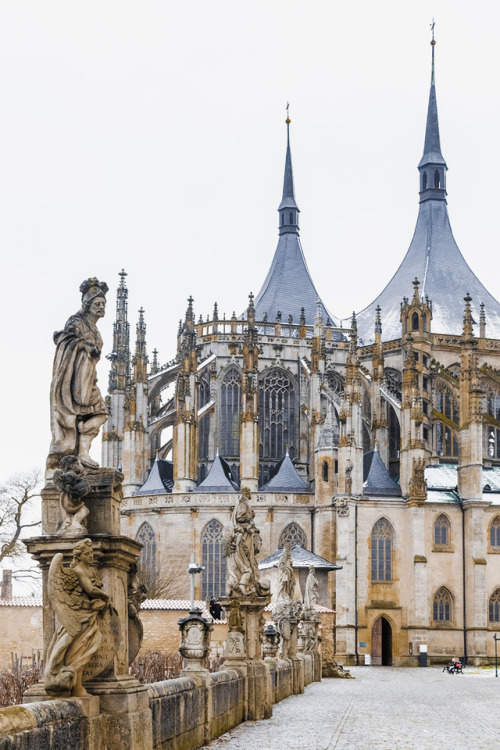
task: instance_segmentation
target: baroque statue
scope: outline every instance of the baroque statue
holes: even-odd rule
[[[94,565],[92,542],[88,537],[75,543],[71,565],[67,568],[63,567],[63,556],[60,552],[53,557],[49,570],[48,579],[48,598],[56,616],[56,627],[47,651],[44,684],[46,692],[52,696],[68,692],[74,696],[88,695],[82,683],[83,670],[101,645],[105,612],[116,615],[110,604],[108,594],[102,590],[102,582]],[[107,653],[93,674],[98,674],[105,666]]]
[[[318,593],[319,583],[316,575],[314,566],[310,566],[305,588],[304,597],[304,613],[305,615],[310,613],[316,615],[316,611],[315,608],[318,602],[319,595]]]
[[[86,519],[89,511],[82,498],[90,492],[90,485],[86,477],[84,467],[77,456],[71,455],[62,458],[59,464],[59,468],[54,472],[53,480],[56,488],[60,490],[60,504],[62,515],[62,524],[57,533],[60,536],[85,536],[87,532]]]
[[[91,444],[108,415],[107,407],[97,386],[96,365],[100,358],[103,343],[96,324],[105,313],[107,284],[95,278],[90,278],[81,283],[82,304],[81,309],[69,318],[63,330],[53,333],[56,346],[50,395],[50,408],[52,440],[47,463],[47,470],[56,469],[62,457],[75,454],[86,468],[97,468],[98,464],[89,455]]]
[[[293,636],[297,628],[297,620],[301,607],[301,602],[293,600],[295,585],[295,576],[293,571],[290,545],[285,545],[280,558],[278,566],[278,590],[276,603],[273,609],[273,617],[276,627],[276,629],[280,636],[279,649],[279,654],[281,658],[286,659],[293,655],[291,649]]]
[[[264,596],[269,593],[269,582],[261,582],[256,557],[261,547],[261,540],[259,532],[254,523],[255,513],[250,505],[251,493],[247,487],[242,487],[240,500],[233,510],[230,527],[225,529],[224,538],[224,553],[227,559],[226,593],[228,597]]]

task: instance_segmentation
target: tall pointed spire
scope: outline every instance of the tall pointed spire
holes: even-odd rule
[[[141,306],[139,310],[139,318],[136,327],[136,334],[135,355],[133,359],[133,376],[135,382],[146,382],[147,378],[147,368],[148,360],[146,348],[146,325],[144,317],[144,310]]]
[[[109,375],[109,392],[111,393],[117,390],[123,391],[125,389],[130,373],[129,329],[128,316],[128,291],[125,280],[127,274],[123,268],[119,274],[120,279],[119,286],[117,290],[116,313],[116,318],[113,324],[113,349],[111,354],[107,357],[111,362],[111,369]]]
[[[430,199],[445,200],[446,196],[446,176],[447,166],[441,152],[437,104],[435,81],[435,48],[436,42],[434,38],[434,20],[431,26],[432,32],[431,49],[432,47],[431,80],[425,137],[423,155],[418,166],[420,173],[420,201],[422,202]]]
[[[279,214],[279,235],[292,232],[299,233],[298,219],[299,210],[295,200],[293,172],[290,145],[290,129],[289,104],[287,104],[287,116],[286,120],[287,130],[287,145],[284,176],[282,200],[278,208]]]

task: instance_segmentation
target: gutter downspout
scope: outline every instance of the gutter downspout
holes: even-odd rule
[[[467,665],[467,640],[466,617],[466,575],[465,552],[465,511],[462,498],[459,496],[457,491],[454,491],[459,501],[462,514],[462,577],[463,599],[463,637],[464,659],[464,665]]]
[[[355,502],[355,650],[356,666],[359,666],[358,637],[358,509],[357,502]]]

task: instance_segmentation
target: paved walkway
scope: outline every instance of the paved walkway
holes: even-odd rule
[[[500,746],[500,678],[494,679],[494,669],[478,669],[464,670],[464,675],[448,675],[437,668],[411,669],[380,667],[350,668],[356,680],[329,679],[308,686],[304,695],[291,697],[273,707],[273,717],[267,721],[245,723],[206,746],[213,750],[326,750],[378,749],[433,750],[444,747],[466,750],[498,750]]]

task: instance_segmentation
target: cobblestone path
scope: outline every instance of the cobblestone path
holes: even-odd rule
[[[448,675],[437,668],[413,669],[374,667],[350,669],[356,680],[329,679],[308,686],[304,695],[291,697],[273,707],[273,716],[270,720],[243,724],[206,746],[212,750],[373,750],[397,750],[432,750],[443,747],[465,750],[500,750],[500,678],[494,679],[494,670],[471,670],[463,675]]]

